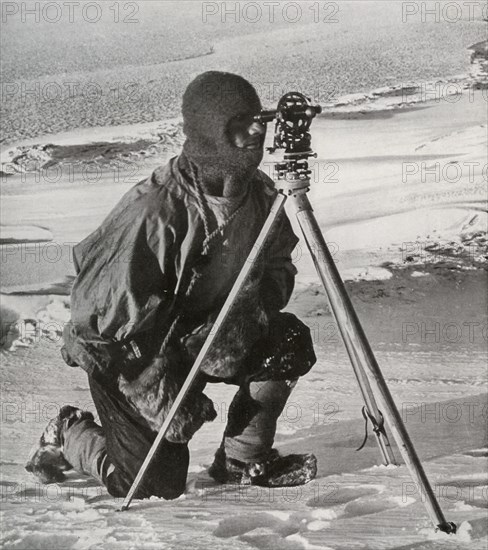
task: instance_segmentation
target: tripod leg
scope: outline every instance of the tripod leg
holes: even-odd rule
[[[209,349],[219,334],[234,303],[254,265],[257,261],[278,218],[283,209],[286,197],[279,192],[253,248],[250,253],[229,294],[214,324],[215,329],[211,330],[200,351],[191,370],[188,375],[153,443],[121,507],[121,511],[127,510],[137,490],[169,427],[171,422],[192,385],[198,375],[200,366],[203,362]]]
[[[412,477],[426,498],[425,505],[434,525],[439,529],[448,533],[453,533],[457,530],[454,524],[446,521],[444,516],[396,406],[369,344],[323,236],[306,193],[299,193],[291,197],[291,202],[296,211],[296,215],[319,275],[329,299],[330,305],[344,341],[369,412],[374,415],[378,412],[367,374],[376,387],[378,397],[391,431]],[[383,454],[390,454],[391,450],[386,436],[383,441],[385,449],[381,448]]]
[[[355,374],[370,419],[374,419],[375,425],[381,425],[381,416],[371,386],[364,369],[365,364],[376,362],[365,335],[357,317],[343,283],[314,216],[308,197],[304,193],[292,197],[290,202],[297,211],[296,215],[319,276],[327,294],[332,311],[336,320]],[[389,440],[385,433],[380,430],[374,430],[375,436],[385,464],[395,464],[395,460]]]
[[[342,334],[346,348],[352,364],[354,373],[358,382],[361,393],[366,406],[367,413],[370,420],[374,425],[373,433],[375,434],[376,440],[381,452],[385,465],[396,464],[395,458],[389,440],[382,427],[382,415],[378,408],[370,383],[361,365],[361,360],[356,351],[353,341],[348,334]]]

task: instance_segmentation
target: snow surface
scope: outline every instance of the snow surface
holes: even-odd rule
[[[313,451],[319,460],[318,478],[304,487],[276,489],[216,485],[205,472],[222,435],[234,388],[214,384],[207,389],[219,413],[214,423],[205,425],[191,442],[192,459],[186,493],[172,502],[155,498],[134,502],[129,512],[116,512],[121,503],[93,481],[71,472],[66,484],[42,486],[22,468],[30,451],[50,418],[66,403],[94,410],[83,371],[66,367],[59,356],[61,328],[69,317],[69,292],[73,271],[70,247],[96,227],[133,181],[114,181],[107,175],[95,185],[83,181],[40,184],[28,178],[19,187],[19,174],[7,177],[1,217],[14,236],[14,227],[45,228],[61,252],[56,261],[48,261],[54,250],[39,243],[16,242],[3,247],[2,313],[1,544],[4,549],[142,550],[187,548],[210,549],[417,549],[486,549],[488,544],[487,401],[486,278],[481,264],[483,232],[486,240],[486,183],[482,171],[486,163],[486,127],[479,126],[486,109],[485,100],[468,96],[457,102],[447,102],[383,119],[317,120],[314,124],[314,148],[320,153],[317,162],[337,162],[339,182],[315,182],[310,195],[315,213],[333,251],[385,377],[447,519],[458,523],[458,535],[450,536],[435,532],[424,506],[425,497],[411,479],[404,465],[384,467],[372,436],[362,452],[355,452],[365,434],[359,390],[323,293],[305,249],[297,260],[298,283],[289,307],[312,328],[318,360],[312,372],[300,380],[280,418],[276,443],[283,452]],[[422,181],[420,173],[402,183],[403,162],[478,163],[457,181]],[[35,229],[24,240],[37,240]],[[150,162],[140,170],[150,173]],[[387,148],[389,156],[377,156]]]

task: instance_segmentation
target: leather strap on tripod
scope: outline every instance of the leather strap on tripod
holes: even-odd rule
[[[378,422],[375,417],[368,412],[366,406],[362,406],[362,414],[365,420],[365,435],[362,444],[355,451],[359,451],[363,449],[367,441],[368,437],[368,420],[370,420],[373,426],[373,432],[377,434],[381,434],[387,437],[384,427],[384,418],[381,412],[378,411],[381,417]]]

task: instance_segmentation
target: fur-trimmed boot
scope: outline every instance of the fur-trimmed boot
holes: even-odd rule
[[[65,476],[64,472],[72,469],[72,466],[66,459],[63,452],[64,436],[65,431],[77,422],[86,419],[93,420],[94,418],[91,412],[85,411],[73,406],[67,405],[61,408],[57,416],[53,418],[49,421],[38,442],[31,452],[30,456],[25,466],[26,470],[34,474],[41,482],[47,484],[65,481]]]
[[[296,383],[296,379],[291,380],[252,382],[248,385],[241,386],[230,405],[227,424],[222,442],[215,455],[214,461],[209,470],[209,475],[219,482],[249,485],[257,485],[273,487],[302,485],[315,478],[317,471],[317,460],[313,454],[294,454],[282,456],[273,447],[277,421]]]
[[[314,454],[294,454],[281,456],[276,449],[272,449],[265,460],[258,462],[246,463],[227,457],[222,444],[215,454],[214,461],[208,471],[209,475],[218,482],[243,485],[256,485],[270,487],[282,487],[303,485],[314,479],[317,473],[317,460]]]

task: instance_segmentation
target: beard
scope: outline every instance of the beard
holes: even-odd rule
[[[264,153],[263,149],[264,135],[259,148],[253,149],[241,148],[232,144],[223,132],[219,140],[216,136],[200,135],[193,135],[186,140],[183,146],[183,152],[187,159],[196,166],[200,178],[204,186],[208,188],[223,186],[224,184],[234,186],[245,186],[252,178],[256,172],[263,158]]]

